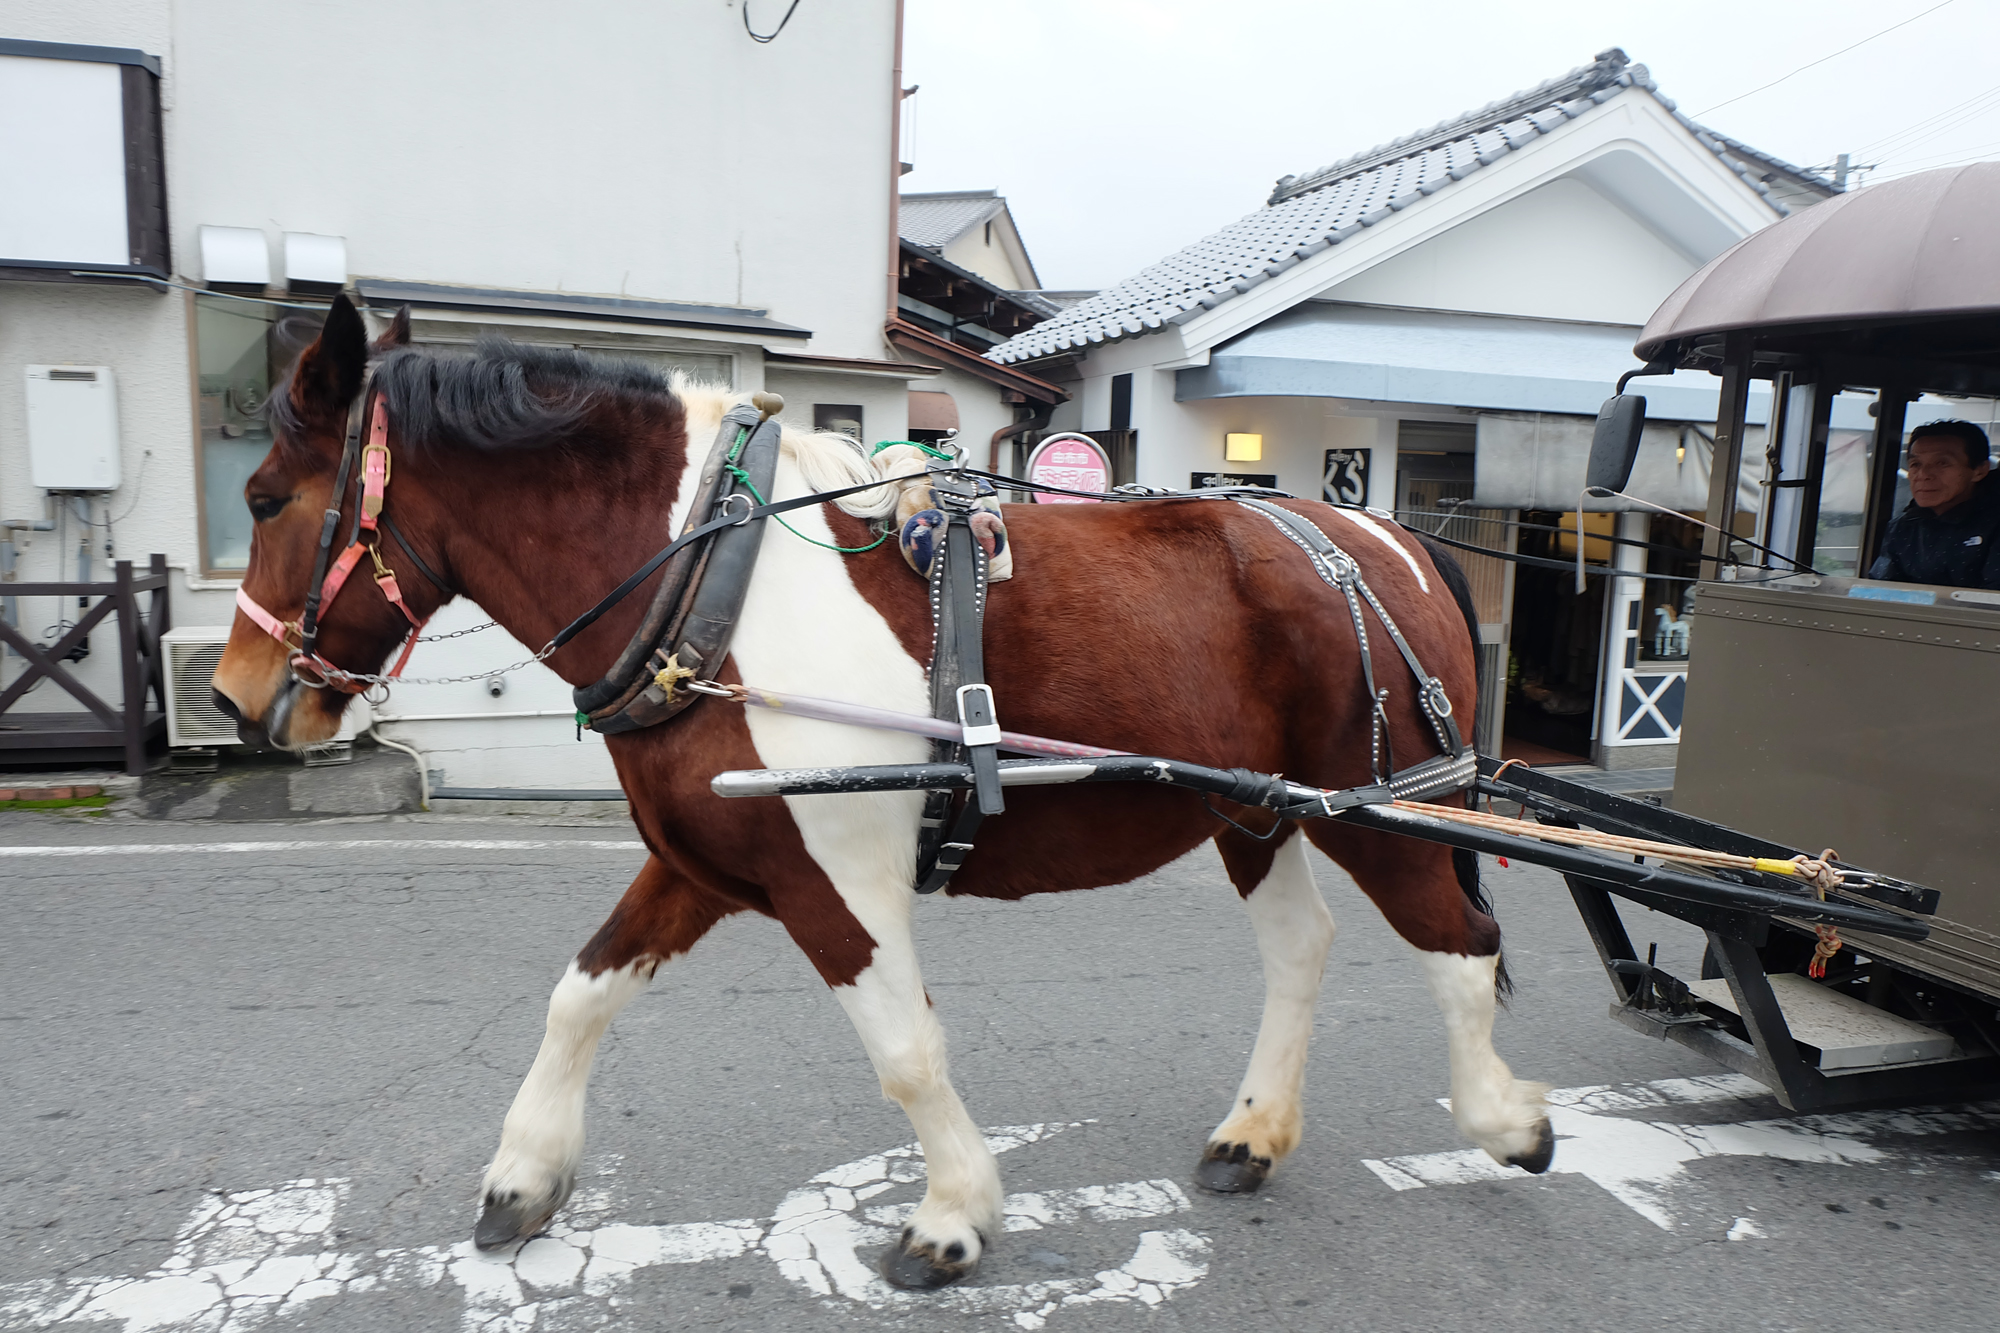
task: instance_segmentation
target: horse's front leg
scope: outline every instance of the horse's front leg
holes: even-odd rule
[[[1266,990],[1264,1010],[1250,1063],[1228,1115],[1214,1130],[1196,1172],[1196,1182],[1208,1191],[1240,1194],[1258,1189],[1274,1166],[1296,1147],[1302,1135],[1302,1084],[1325,961],[1336,931],[1334,922],[1314,882],[1306,854],[1306,839],[1294,830],[1287,830],[1277,851],[1233,831],[1216,839],[1226,866],[1251,918],[1262,958]]]
[[[500,1145],[481,1185],[483,1208],[473,1236],[480,1249],[494,1249],[531,1235],[544,1226],[572,1192],[585,1140],[586,1086],[599,1041],[615,1015],[649,983],[659,964],[688,949],[718,920],[741,907],[670,873],[655,857],[649,859],[612,914],[570,966],[550,997],[545,1035],[538,1054],[505,1119]]]
[[[910,927],[912,892],[905,882],[890,882],[860,893],[843,888],[839,897],[875,943],[871,956],[850,981],[821,968],[861,1037],[885,1095],[898,1103],[909,1117],[925,1156],[928,1177],[926,1195],[897,1243],[890,1246],[881,1259],[882,1276],[897,1287],[925,1289],[943,1286],[969,1275],[977,1266],[987,1241],[998,1233],[1002,1195],[996,1161],[950,1082],[944,1033],[922,982]],[[788,913],[781,904],[779,915],[804,951],[818,961],[826,956],[827,917],[821,912]]]

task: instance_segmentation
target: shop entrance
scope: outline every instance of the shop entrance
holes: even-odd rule
[[[1460,544],[1450,552],[1468,576],[1479,626],[1481,691],[1475,740],[1483,753],[1499,753],[1505,708],[1506,630],[1513,587],[1513,572],[1508,562],[1462,549],[1509,551],[1509,511],[1474,506],[1476,429],[1470,423],[1401,421],[1398,430],[1396,517],[1400,523]]]
[[[1507,682],[1507,707],[1502,755],[1534,764],[1590,763],[1603,642],[1604,578],[1587,575],[1583,593],[1577,593],[1574,572],[1524,564],[1517,567]],[[1517,549],[1523,554],[1574,562],[1578,514],[1522,510]],[[1616,514],[1583,514],[1586,563],[1602,567],[1610,564]]]

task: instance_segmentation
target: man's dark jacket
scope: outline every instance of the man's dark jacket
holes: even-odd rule
[[[1974,588],[2000,589],[2000,473],[1982,480],[1969,500],[1940,516],[1910,503],[1885,534],[1882,553],[1867,572],[1871,579]]]

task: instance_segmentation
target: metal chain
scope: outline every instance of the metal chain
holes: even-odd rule
[[[480,632],[487,629],[497,627],[498,621],[489,621],[470,628],[438,634],[420,637],[418,642],[440,642],[458,638]]]
[[[336,668],[325,669],[324,674],[327,680],[340,680],[387,687],[398,685],[433,685],[480,682],[501,675],[509,674],[543,662],[556,651],[556,646],[552,641],[533,656],[508,666],[460,676],[423,678],[383,676],[379,674],[350,672]]]

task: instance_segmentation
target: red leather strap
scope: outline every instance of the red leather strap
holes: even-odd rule
[[[239,584],[235,599],[239,609],[264,631],[282,643],[288,643],[288,634],[293,628],[260,606]]]

